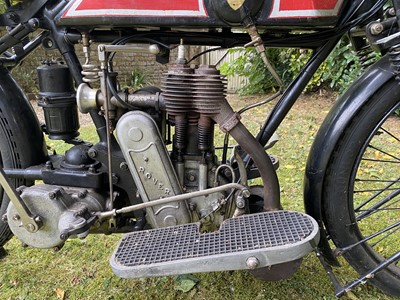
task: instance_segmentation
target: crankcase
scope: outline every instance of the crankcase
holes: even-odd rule
[[[42,225],[38,231],[33,233],[26,230],[21,224],[21,218],[12,203],[9,204],[7,211],[7,221],[10,228],[14,235],[27,245],[37,248],[52,248],[62,246],[67,238],[73,236],[84,238],[89,234],[89,230],[94,219],[92,213],[104,210],[105,199],[100,195],[92,191],[80,188],[75,188],[63,187],[52,185],[42,184],[29,187],[20,188],[21,196],[25,204],[32,213],[40,218]]]

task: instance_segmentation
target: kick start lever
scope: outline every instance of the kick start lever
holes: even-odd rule
[[[9,198],[18,213],[15,217],[21,220],[21,224],[28,232],[32,233],[36,232],[40,229],[43,224],[39,216],[34,216],[30,211],[28,207],[27,207],[17,191],[12,187],[5,174],[3,168],[0,168],[0,184]]]

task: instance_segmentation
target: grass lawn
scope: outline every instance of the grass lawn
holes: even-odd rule
[[[17,239],[13,238],[5,247],[9,255],[0,261],[0,299],[164,299],[283,299],[335,299],[333,288],[326,274],[313,253],[305,257],[299,271],[290,279],[278,282],[261,282],[254,278],[246,271],[237,271],[193,274],[199,281],[195,287],[186,293],[182,291],[182,281],[173,276],[159,278],[128,280],[117,278],[111,271],[107,261],[121,236],[92,235],[84,240],[75,239],[67,241],[65,246],[58,252],[28,248],[23,248]],[[280,159],[280,168],[278,172],[281,184],[282,201],[284,208],[303,211],[302,184],[307,154],[314,136],[320,124],[335,99],[332,95],[314,95],[301,98],[283,124],[279,131],[280,140],[270,152]],[[243,114],[242,120],[254,133],[262,124],[262,116],[267,115],[272,106],[268,105]],[[394,299],[383,294],[373,287],[367,284],[359,287],[343,299]],[[338,278],[343,282],[354,279],[354,272],[347,266],[337,271]],[[235,107],[240,107],[250,103],[257,98],[243,98],[233,97],[232,102]],[[89,136],[90,127],[83,127],[82,136]]]

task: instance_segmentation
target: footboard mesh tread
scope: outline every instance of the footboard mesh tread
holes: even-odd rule
[[[115,263],[125,267],[162,263],[185,259],[195,258],[214,255],[263,249],[297,243],[308,237],[315,227],[309,217],[300,213],[288,211],[279,211],[247,215],[225,221],[219,231],[210,233],[199,233],[197,223],[131,233],[124,236],[113,256]]]

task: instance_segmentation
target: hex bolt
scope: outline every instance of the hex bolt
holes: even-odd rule
[[[239,198],[237,199],[236,200],[236,204],[237,208],[240,208],[241,209],[245,207],[245,202],[243,198]]]
[[[375,23],[370,26],[370,33],[373,35],[378,35],[382,33],[384,29],[384,26],[380,23]]]
[[[243,197],[248,198],[252,195],[251,194],[249,190],[245,189],[244,191],[243,189],[242,195],[243,193]]]
[[[390,8],[388,11],[388,14],[393,17],[396,16],[396,10],[394,8]]]
[[[58,197],[62,195],[62,189],[58,188],[48,193],[49,198],[53,200],[53,199],[57,199]]]
[[[187,172],[186,178],[188,181],[193,182],[196,180],[196,175],[194,173],[190,172],[188,174]]]
[[[96,149],[92,148],[88,150],[88,153],[89,157],[93,158],[97,157],[98,153]]]
[[[78,197],[79,199],[83,199],[87,196],[88,192],[89,191],[85,190],[83,191],[82,191],[78,193]]]
[[[7,222],[7,214],[3,214],[5,215],[2,215],[1,219],[3,222]]]
[[[226,168],[224,171],[224,175],[229,178],[233,177],[232,176],[232,174],[231,170]]]
[[[33,232],[34,232],[36,228],[34,224],[29,223],[28,225],[27,223],[27,230],[32,233]]]
[[[47,161],[45,165],[45,168],[48,170],[52,170],[53,168],[53,163],[51,161]]]
[[[259,265],[259,261],[256,257],[252,256],[248,258],[247,257],[246,263],[247,267],[252,270],[256,269]]]
[[[17,214],[16,214],[11,218],[15,221],[19,221],[20,220],[20,216]]]
[[[126,162],[122,162],[120,165],[120,169],[124,171],[128,171],[129,169],[128,164]]]

